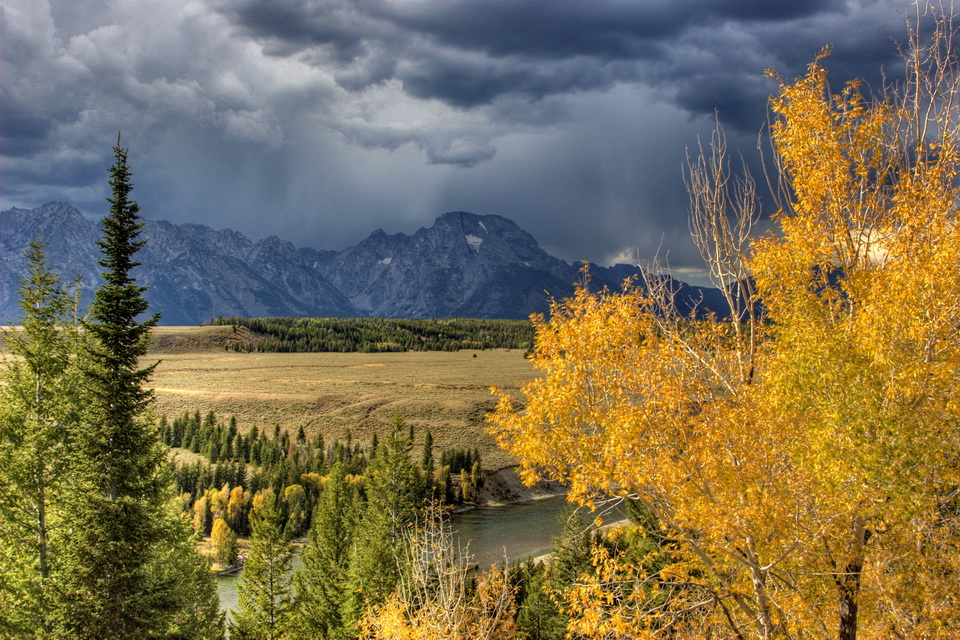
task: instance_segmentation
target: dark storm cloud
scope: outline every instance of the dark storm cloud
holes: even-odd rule
[[[623,82],[653,82],[673,92],[677,105],[695,114],[719,112],[723,121],[748,130],[760,126],[770,85],[761,80],[765,68],[778,67],[788,77],[796,75],[831,38],[869,32],[854,21],[870,7],[856,2],[772,0],[663,0],[643,1],[609,0],[544,2],[540,0],[477,0],[335,3],[320,0],[274,3],[243,1],[222,5],[236,23],[281,52],[320,48],[326,55],[316,59],[342,65],[336,77],[341,87],[353,92],[395,78],[413,98],[440,100],[453,107],[467,109],[491,104],[503,96],[539,101],[549,96],[608,89]],[[843,80],[852,77],[851,72],[864,71],[876,79],[876,62],[892,60],[892,42],[878,37],[872,23],[867,41],[836,49],[835,63]],[[893,11],[882,18],[886,25],[900,26],[902,19]],[[850,62],[859,56],[875,65],[868,68]],[[770,32],[779,34],[776,39],[763,38]]]
[[[510,95],[539,100],[552,95],[607,89],[619,82],[635,80],[638,74],[631,63],[609,63],[601,66],[580,57],[557,62],[547,66],[542,63],[515,61],[472,59],[458,61],[449,56],[439,56],[398,70],[397,77],[402,81],[406,91],[412,96],[425,99],[437,98],[452,106],[465,109],[493,103],[499,96]]]
[[[243,25],[259,35],[293,43],[334,45],[343,59],[354,56],[364,42],[378,34],[403,32],[431,37],[437,44],[482,52],[493,57],[528,56],[543,58],[586,56],[607,60],[644,58],[655,52],[648,43],[673,39],[691,25],[736,19],[757,22],[794,20],[808,16],[839,11],[838,3],[825,0],[685,0],[593,0],[589,2],[564,0],[549,2],[541,0],[416,0],[401,2],[331,2],[324,0],[304,0],[273,3],[245,0],[223,6]],[[387,30],[385,25],[393,25],[397,30]]]
[[[399,25],[432,35],[446,45],[481,50],[493,56],[519,55],[546,58],[589,56],[604,60],[645,58],[656,52],[650,43],[675,39],[693,24],[715,22],[728,20],[783,21],[832,10],[833,4],[825,1],[797,2],[793,0],[652,0],[640,2],[632,0],[596,0],[592,2],[544,2],[537,0],[495,0],[490,2],[448,1],[435,2],[419,1],[385,5],[381,15],[392,17]]]
[[[776,85],[762,73],[772,67],[788,79],[799,74],[825,44],[834,48],[828,63],[834,82],[861,76],[876,85],[881,67],[894,78],[899,71],[892,37],[904,32],[901,0],[862,0],[236,0],[131,2],[123,0],[3,0],[0,4],[0,145],[2,206],[36,206],[52,199],[70,201],[94,216],[102,213],[110,148],[121,129],[134,163],[137,196],[147,217],[234,227],[257,238],[273,234],[318,248],[343,249],[374,229],[411,233],[448,209],[509,216],[564,259],[606,261],[616,256],[669,250],[673,267],[695,270],[698,259],[686,236],[686,199],[680,174],[686,151],[710,131],[715,111],[728,128],[732,146],[750,151],[766,119],[766,100]]]
[[[271,39],[274,45],[269,51],[275,55],[281,55],[295,49],[327,44],[341,62],[347,62],[363,55],[365,41],[373,37],[384,37],[383,33],[377,33],[377,22],[350,3],[336,2],[317,2],[311,3],[246,1],[222,4],[223,11],[232,16],[238,24],[245,26],[255,35]]]

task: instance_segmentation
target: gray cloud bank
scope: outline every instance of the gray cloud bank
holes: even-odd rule
[[[829,63],[836,82],[859,76],[877,84],[881,68],[894,77],[899,70],[894,39],[903,33],[903,2],[864,0],[356,0],[253,1],[5,0],[0,6],[0,163],[0,206],[34,207],[49,200],[67,200],[92,215],[102,215],[111,147],[121,129],[137,176],[135,193],[146,217],[233,227],[255,237],[275,234],[301,245],[342,249],[376,228],[411,233],[448,209],[510,216],[561,258],[608,262],[618,255],[648,259],[660,248],[676,268],[693,272],[699,263],[686,235],[686,199],[680,174],[686,148],[708,133],[716,110],[734,142],[749,153],[766,118],[766,98],[773,88],[762,72],[771,67],[787,77],[799,74],[825,44],[834,47]]]

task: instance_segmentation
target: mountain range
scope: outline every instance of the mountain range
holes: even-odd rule
[[[581,268],[547,254],[530,234],[505,217],[451,211],[440,216],[430,228],[421,228],[412,235],[377,232],[342,252],[298,247],[273,235],[256,242],[231,229],[215,230],[202,225],[145,220],[142,237],[149,240],[136,257],[143,264],[134,271],[139,283],[149,287],[146,293],[152,312],[160,311],[163,325],[195,325],[225,316],[438,318],[442,317],[519,318],[548,311],[550,299],[571,296],[576,282],[582,279]],[[49,263],[67,282],[79,278],[82,284],[81,304],[88,304],[99,281],[99,227],[70,204],[53,202],[34,209],[13,208],[0,213],[0,324],[18,322],[17,286],[26,271],[25,252],[34,238],[44,243]],[[722,298],[716,290],[672,282],[680,308],[725,312]],[[627,265],[610,267],[590,266],[591,286],[617,288],[627,276],[640,275],[639,268]]]

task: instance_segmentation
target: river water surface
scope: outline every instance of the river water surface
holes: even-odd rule
[[[524,558],[529,555],[535,557],[549,552],[553,537],[559,536],[562,526],[558,518],[566,505],[564,496],[559,496],[526,502],[515,503],[499,506],[486,506],[455,514],[452,520],[452,527],[457,534],[462,548],[466,548],[483,569],[506,558],[512,561]],[[218,585],[221,609],[228,611],[237,607],[237,595],[236,584],[239,576],[218,577]],[[297,556],[293,563],[295,569],[301,567]]]
[[[485,506],[455,514],[452,521],[453,529],[460,539],[460,544],[466,548],[477,562],[484,568],[505,558],[512,561],[531,556],[537,556],[549,553],[553,538],[559,535],[562,528],[559,518],[566,504],[564,495],[538,500],[508,504],[500,506]]]

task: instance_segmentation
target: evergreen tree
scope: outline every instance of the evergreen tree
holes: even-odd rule
[[[294,575],[296,590],[296,629],[299,637],[332,640],[344,636],[343,608],[346,597],[346,585],[356,526],[357,498],[355,491],[345,483],[345,465],[338,461],[332,468],[322,493],[302,557],[303,568]]]
[[[559,516],[563,526],[560,536],[554,538],[551,551],[552,561],[548,576],[547,585],[550,590],[559,595],[563,593],[587,571],[591,569],[592,547],[592,534],[591,529],[583,514],[582,509],[568,505]]]
[[[567,618],[562,613],[547,588],[547,569],[543,563],[535,562],[529,557],[515,568],[517,587],[516,597],[519,604],[516,622],[520,632],[520,636],[526,640],[563,640],[567,633]]]
[[[223,640],[225,628],[224,613],[220,611],[217,587],[210,571],[208,563],[196,550],[192,528],[178,505],[171,503],[163,523],[163,544],[157,546],[153,560],[149,566],[150,572],[149,577],[158,595],[154,600],[155,606],[164,611],[170,612],[156,632],[135,633],[132,637],[139,638],[157,637],[167,640]]]
[[[103,236],[100,242],[103,285],[98,288],[83,328],[88,336],[81,359],[83,389],[82,414],[71,462],[71,489],[64,516],[71,529],[64,537],[62,585],[69,606],[59,615],[60,636],[75,638],[146,638],[171,636],[177,620],[191,616],[183,608],[210,608],[210,589],[193,592],[204,601],[187,602],[175,591],[179,583],[158,578],[179,575],[197,562],[196,552],[188,545],[170,543],[172,532],[184,531],[166,505],[173,496],[164,453],[153,423],[146,414],[153,394],[144,386],[155,365],[140,368],[139,359],[146,354],[151,330],[159,316],[137,320],[149,307],[133,274],[136,253],[143,245],[138,204],[129,198],[132,186],[126,150],[120,147],[118,138],[111,174],[110,214],[102,221]]]
[[[240,609],[235,615],[230,632],[231,637],[240,640],[278,640],[285,637],[289,625],[292,608],[290,573],[292,562],[292,547],[282,534],[281,516],[273,493],[263,495],[263,501],[254,521],[250,549],[238,587],[238,601]]]
[[[349,623],[357,623],[366,607],[383,603],[396,587],[400,577],[399,552],[405,531],[415,520],[422,505],[422,481],[419,470],[410,459],[411,442],[408,438],[403,420],[397,417],[386,441],[378,447],[376,454],[368,466],[366,475],[367,501],[360,523],[357,546],[350,565],[350,590],[345,608]]]
[[[398,548],[393,542],[390,521],[385,512],[378,510],[368,502],[360,520],[356,545],[352,551],[349,568],[346,597],[343,607],[344,614],[343,623],[349,635],[356,635],[357,626],[366,609],[382,604],[393,592],[400,578]]]
[[[284,532],[287,539],[292,539],[300,537],[305,532],[308,525],[308,521],[307,512],[305,507],[307,502],[305,492],[302,485],[298,484],[292,484],[285,487],[283,491],[283,504],[286,510],[286,523],[284,528]]]
[[[560,514],[559,519],[563,526],[560,536],[554,538],[551,549],[551,564],[545,573],[535,577],[528,589],[527,596],[521,605],[521,613],[518,617],[519,624],[529,626],[530,638],[557,639],[564,638],[569,617],[561,611],[566,604],[565,599],[571,588],[584,573],[592,570],[591,560],[593,535],[582,509],[569,505]]]
[[[421,469],[423,473],[426,497],[432,499],[435,488],[435,468],[433,454],[433,439],[432,432],[428,430],[424,439],[421,463]]]
[[[391,544],[397,545],[405,528],[414,521],[423,504],[420,491],[421,481],[420,471],[410,460],[412,441],[405,433],[405,423],[399,416],[394,419],[391,432],[384,444],[379,447],[367,470],[368,486],[368,511],[374,511],[382,514],[388,520]]]
[[[54,612],[62,604],[54,587],[58,562],[56,532],[66,478],[69,443],[78,419],[77,408],[78,379],[75,355],[79,337],[70,313],[71,305],[57,275],[49,270],[40,245],[32,242],[27,255],[29,274],[19,288],[22,330],[5,332],[5,348],[15,357],[5,361],[0,390],[0,557],[0,635],[21,638],[50,637],[53,627]]]

